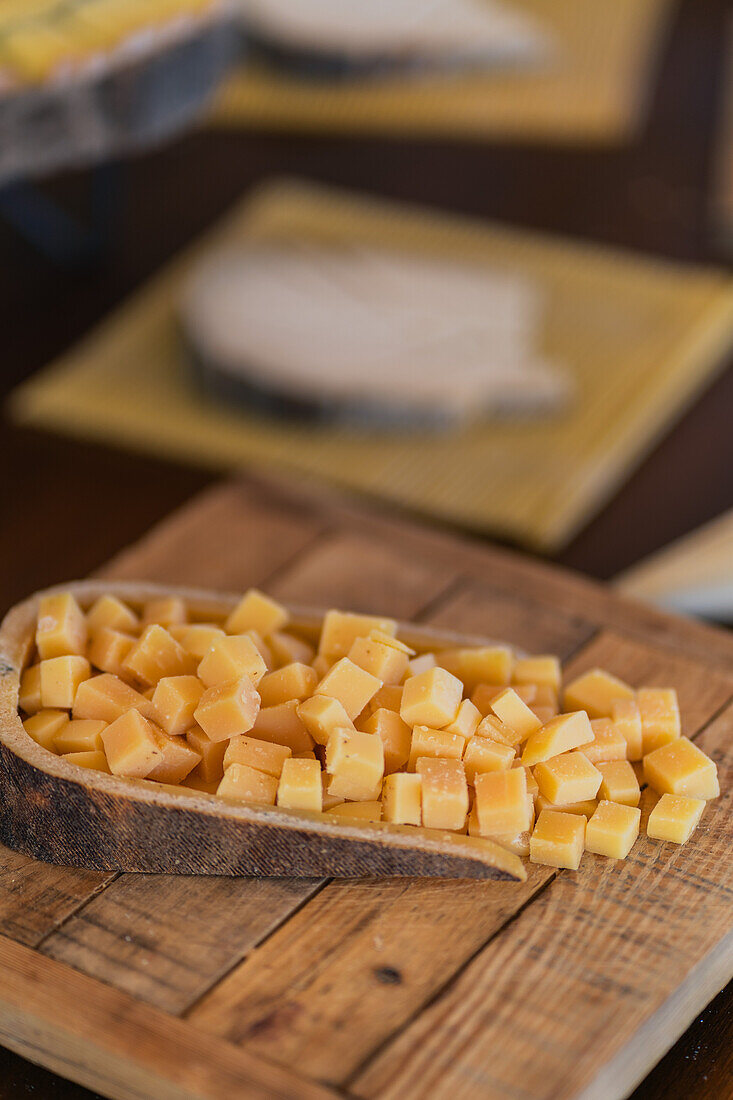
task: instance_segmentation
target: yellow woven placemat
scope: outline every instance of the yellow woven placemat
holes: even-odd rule
[[[641,122],[652,84],[659,51],[675,5],[674,0],[511,0],[550,32],[555,45],[554,56],[537,69],[501,68],[487,72],[329,79],[297,78],[247,60],[221,91],[211,117],[218,126],[240,125],[362,133],[371,132],[568,142],[607,142],[623,138]]]
[[[646,450],[713,374],[721,353],[733,340],[733,280],[722,274],[654,261],[496,226],[335,192],[299,183],[271,184],[236,209],[223,224],[161,272],[69,353],[16,391],[10,404],[18,420],[219,467],[287,465],[446,519],[546,549],[558,548],[594,513]],[[495,263],[537,279],[547,297],[541,352],[572,370],[579,390],[576,405],[561,416],[525,423],[487,423],[446,435],[364,436],[338,428],[299,426],[218,406],[204,398],[190,382],[173,312],[181,282],[192,260],[214,242],[246,235],[261,238],[305,237],[323,241],[344,239]]]

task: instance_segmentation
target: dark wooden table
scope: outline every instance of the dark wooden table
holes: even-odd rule
[[[203,131],[121,165],[122,198],[110,248],[103,263],[88,271],[63,271],[40,257],[0,222],[0,330],[3,335],[0,381],[3,393],[66,348],[178,248],[197,235],[245,191],[272,174],[295,174],[333,183],[686,260],[719,261],[710,213],[713,142],[718,120],[727,4],[724,0],[684,0],[666,44],[649,117],[641,133],[621,149],[573,149],[396,140],[329,138]],[[6,472],[0,517],[0,603],[3,607],[41,585],[85,574],[213,478],[206,472],[4,425],[0,434],[0,463]],[[564,564],[604,579],[733,504],[733,369],[725,371],[585,530],[557,558]],[[640,1099],[723,1098],[733,1093],[733,998],[730,988],[719,995],[633,1095]],[[47,1100],[75,1100],[92,1095],[0,1049],[0,1100],[32,1095]],[[90,175],[76,172],[43,184],[49,196],[84,214]]]

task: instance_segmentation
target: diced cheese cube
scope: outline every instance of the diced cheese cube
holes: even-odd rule
[[[351,661],[359,667],[375,676],[383,684],[400,685],[408,669],[408,656],[405,651],[387,643],[376,639],[373,632],[370,636],[357,638],[349,649],[348,656]]]
[[[69,709],[73,706],[78,687],[85,680],[91,677],[91,666],[85,657],[75,656],[62,656],[45,659],[40,662],[40,680],[41,700],[44,708],[65,708]]]
[[[715,762],[708,757],[686,737],[681,737],[660,747],[644,757],[644,778],[659,794],[681,795],[704,800],[717,797],[720,792]]]
[[[283,629],[289,621],[289,614],[283,606],[256,589],[249,589],[226,620],[225,629],[228,634],[237,635],[249,630],[254,630],[263,637],[270,635]]]
[[[110,769],[104,751],[100,750],[88,750],[63,754],[63,759],[73,765],[110,774]]]
[[[489,683],[481,683],[475,687],[471,693],[470,698],[473,703],[484,717],[488,716],[491,712],[491,704],[496,697],[505,689],[505,685]]]
[[[138,616],[122,601],[113,595],[105,594],[97,599],[93,604],[87,614],[87,624],[89,633],[93,634],[104,627],[118,632],[134,634],[138,630],[139,624]]]
[[[204,690],[203,684],[194,676],[173,676],[160,678],[156,686],[152,698],[157,724],[167,733],[172,736],[183,735],[194,723],[194,713],[200,703]]]
[[[221,777],[213,781],[204,779],[200,771],[200,764],[180,783],[181,788],[212,795],[216,795],[217,790]]]
[[[234,763],[245,764],[258,770],[279,778],[282,772],[284,763],[292,756],[292,751],[289,747],[258,739],[245,735],[241,735],[231,739],[228,744],[224,756],[223,765],[225,770]]]
[[[468,788],[464,769],[460,760],[422,757],[416,761],[416,771],[422,781],[421,791],[422,799],[422,823],[427,828],[457,830],[464,828],[469,807]]]
[[[345,657],[337,661],[314,689],[314,694],[323,695],[335,698],[342,704],[351,721],[359,715],[381,686],[381,681],[356,665]]]
[[[22,673],[20,679],[18,702],[21,709],[27,714],[31,715],[41,710],[42,706],[41,697],[40,672],[40,664],[36,664],[25,669]]]
[[[351,802],[340,802],[324,811],[331,816],[343,818],[349,821],[354,820],[365,822],[376,822],[382,819],[382,803],[378,800]]]
[[[105,754],[111,771],[114,775],[141,778],[145,778],[163,758],[162,748],[154,725],[134,709],[128,711],[112,722],[101,732]]]
[[[611,719],[605,718],[601,719],[592,719],[591,724],[594,739],[579,747],[581,752],[593,763],[625,759],[628,748],[627,743],[620,730]]]
[[[278,788],[277,805],[289,809],[322,812],[322,788],[320,764],[316,759],[291,759],[284,760]]]
[[[255,724],[260,707],[259,695],[250,678],[244,674],[240,679],[216,685],[205,690],[194,712],[194,718],[211,740],[224,740],[249,731]]]
[[[510,683],[514,662],[514,654],[510,648],[503,646],[487,646],[485,647],[467,647],[445,650],[437,655],[438,664],[460,679],[469,693],[481,683],[494,683],[504,686]]]
[[[426,726],[418,725],[413,729],[408,764],[408,771],[414,771],[417,759],[423,757],[461,759],[465,750],[466,742],[459,734],[451,734],[444,730],[434,729]]]
[[[587,823],[585,837],[585,847],[587,851],[613,859],[626,859],[638,836],[641,814],[638,808],[627,805],[618,804],[607,800],[600,800],[597,809]]]
[[[198,665],[197,675],[206,686],[210,687],[246,676],[255,686],[259,684],[267,671],[267,665],[251,636],[245,634],[217,637]]]
[[[464,699],[461,703],[455,719],[450,723],[445,726],[446,732],[455,733],[463,737],[467,740],[475,734],[482,719],[481,713],[475,705],[468,699]]]
[[[685,843],[689,840],[699,823],[706,804],[706,800],[679,795],[664,793],[652,808],[648,818],[646,830],[649,837],[679,844]]]
[[[480,723],[476,732],[478,736],[485,737],[515,749],[523,739],[521,734],[514,729],[506,725],[494,714],[488,714]]]
[[[309,642],[289,632],[276,631],[269,636],[269,645],[275,662],[278,667],[293,663],[311,664],[315,655],[315,649]]]
[[[270,671],[275,667],[274,658],[270,646],[256,630],[248,630],[243,632],[244,636],[248,637],[253,643],[260,654],[266,666],[266,670]]]
[[[541,723],[526,703],[522,700],[512,687],[506,689],[494,698],[491,704],[491,709],[503,724],[515,731],[521,741],[525,740],[532,734],[541,728]]]
[[[196,673],[196,659],[189,655],[165,628],[157,624],[152,624],[144,628],[140,637],[130,651],[123,665],[125,672],[130,674],[146,686],[152,686],[165,676],[189,675]]]
[[[594,736],[592,727],[584,710],[558,715],[528,738],[522,756],[523,767],[531,766],[592,741]]]
[[[186,732],[187,743],[201,758],[201,763],[197,766],[196,771],[202,782],[206,784],[218,783],[223,776],[223,761],[229,741],[212,741],[199,725],[195,725]]]
[[[295,699],[275,706],[260,708],[251,734],[258,738],[290,747],[293,753],[307,751],[313,747],[313,740],[299,714],[300,705]]]
[[[110,673],[120,677],[124,675],[124,663],[136,641],[135,637],[103,626],[93,634],[89,643],[88,658],[93,666],[101,671]]]
[[[596,668],[578,677],[564,688],[564,705],[567,710],[585,710],[590,718],[609,717],[612,712],[613,704],[617,699],[634,698],[634,690],[629,685],[606,671]]]
[[[67,722],[59,729],[54,738],[53,747],[58,754],[63,755],[82,752],[103,750],[102,734],[108,724],[100,720],[76,719]]]
[[[373,630],[377,630],[384,634],[391,636],[396,635],[398,623],[395,619],[330,610],[324,615],[318,650],[319,655],[336,660],[346,656],[357,638],[367,636]]]
[[[554,810],[566,813],[580,814],[588,818],[594,813],[597,806],[597,799],[592,799],[558,805],[548,799],[540,793],[535,800],[535,807],[538,814],[544,809]]]
[[[559,693],[561,681],[561,667],[559,659],[552,655],[545,655],[526,658],[518,658],[515,662],[512,674],[512,681],[516,684],[525,684],[544,685],[552,689],[554,694]]]
[[[231,801],[252,803],[266,805],[274,805],[277,795],[278,779],[272,776],[243,764],[235,763],[226,769],[224,776],[217,789],[217,795]]]
[[[596,797],[603,778],[599,770],[595,768],[581,752],[571,751],[538,764],[534,769],[534,775],[539,787],[540,793],[552,803],[559,805],[593,799]]]
[[[159,624],[167,629],[171,626],[185,623],[187,619],[187,610],[185,602],[181,597],[173,596],[160,596],[145,601],[142,612],[142,621],[143,625],[154,624]]]
[[[325,789],[326,797],[324,801],[324,807],[327,801],[332,804],[346,800],[359,802],[366,801],[371,802],[381,799],[382,783],[381,779],[375,786],[365,786],[346,775],[328,775]]]
[[[487,772],[508,770],[511,766],[515,758],[514,749],[491,739],[477,735],[468,741],[465,749],[464,758],[465,772],[468,782],[473,784],[477,775]]]
[[[577,870],[584,850],[585,842],[586,820],[584,816],[546,809],[541,811],[530,840],[530,862],[561,868]]]
[[[215,624],[205,623],[172,625],[169,630],[172,636],[180,643],[184,650],[199,662],[204,658],[215,642],[225,637],[223,629]]]
[[[627,745],[627,758],[631,761],[641,760],[643,754],[642,747],[642,730],[641,717],[636,699],[623,699],[614,701],[612,706],[611,717],[614,725],[623,737]]]
[[[600,762],[596,765],[603,778],[598,792],[601,799],[634,807],[638,806],[640,798],[640,788],[632,765],[626,760],[616,760],[605,762]]]
[[[87,640],[87,621],[74,596],[69,592],[42,597],[39,603],[38,618],[35,641],[39,656],[43,660],[71,655],[81,656],[85,653]]]
[[[641,718],[642,730],[642,751],[644,756],[662,746],[679,738],[681,734],[681,725],[677,694],[674,689],[654,688],[641,688],[636,695]]]
[[[468,815],[468,835],[474,837],[483,837],[496,843],[523,858],[528,858],[530,851],[530,830],[528,829],[516,834],[483,834],[480,829],[476,807],[475,804]]]
[[[322,745],[326,745],[333,730],[337,728],[351,728],[353,724],[340,702],[336,699],[326,696],[314,695],[297,706],[297,713],[301,721],[314,741]]]
[[[411,726],[424,725],[438,729],[447,725],[455,720],[462,700],[463,686],[460,680],[440,666],[409,677],[405,682],[400,713],[404,721]]]
[[[337,777],[361,790],[368,791],[381,782],[384,774],[384,751],[381,739],[375,735],[349,729],[337,729],[331,734],[326,749],[326,769],[330,775]]]
[[[146,778],[162,783],[176,785],[186,778],[193,769],[201,763],[201,757],[191,746],[183,736],[170,736],[162,731],[158,731],[158,744],[162,752],[162,758],[154,767]]]
[[[77,690],[73,706],[73,718],[97,719],[111,723],[131,709],[137,709],[145,717],[152,718],[155,712],[152,701],[112,674],[103,673],[82,682]]]
[[[403,693],[403,686],[399,685],[390,685],[384,684],[377,692],[368,703],[363,713],[364,717],[368,717],[380,709],[386,709],[399,714]]]
[[[300,702],[312,695],[317,683],[317,674],[310,666],[297,662],[282,667],[265,675],[258,684],[258,690],[260,694],[262,706],[273,706],[295,699]]]
[[[55,751],[55,737],[68,722],[68,714],[62,710],[40,710],[28,718],[23,723],[24,729],[33,740],[42,747],[50,751]]]
[[[381,739],[384,749],[385,773],[392,773],[403,767],[409,760],[412,738],[412,731],[397,713],[384,709],[380,709],[358,725],[362,732],[375,735]]]
[[[405,679],[430,670],[436,667],[437,663],[435,654],[431,652],[424,652],[412,658],[408,661],[408,668]]]
[[[388,774],[385,778],[382,791],[382,816],[384,820],[393,823],[419,826],[421,822],[422,779],[419,773],[403,773]]]
[[[480,829],[483,835],[510,834],[514,835],[527,829],[529,822],[527,802],[526,772],[524,768],[511,768],[504,771],[487,772],[476,775],[474,784],[475,788],[475,802]]]

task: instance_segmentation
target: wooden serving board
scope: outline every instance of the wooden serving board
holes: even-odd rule
[[[139,1100],[334,1097],[495,1100],[615,1100],[626,1095],[733,973],[731,792],[733,788],[733,636],[635,604],[583,578],[377,512],[307,486],[248,480],[222,486],[199,497],[102,570],[100,576],[237,590],[256,583],[285,601],[354,608],[505,639],[530,651],[556,650],[574,674],[597,663],[635,683],[677,685],[686,732],[717,760],[723,796],[709,806],[694,838],[683,848],[641,838],[627,862],[617,863],[587,855],[578,874],[531,866],[526,883],[380,879],[261,879],[122,874],[49,866],[0,848],[0,1043],[110,1097]]]

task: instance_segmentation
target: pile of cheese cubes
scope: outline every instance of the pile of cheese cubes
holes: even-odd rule
[[[289,624],[288,610],[258,591],[250,589],[224,622],[193,622],[181,597],[156,597],[135,610],[113,595],[101,595],[85,614],[71,593],[49,595],[40,600],[33,660],[21,676],[19,700],[27,733],[40,745],[79,766],[218,795],[225,799],[351,819],[455,831],[492,839],[535,862],[576,869],[584,851],[625,859],[639,834],[643,785],[649,836],[682,843],[694,832],[707,800],[719,794],[716,764],[681,734],[677,697],[673,688],[633,688],[609,673],[595,668],[561,688],[561,662],[553,656],[519,658],[506,646],[453,648],[418,654],[398,638],[395,620],[332,610],[325,615],[318,638],[309,638]]]

